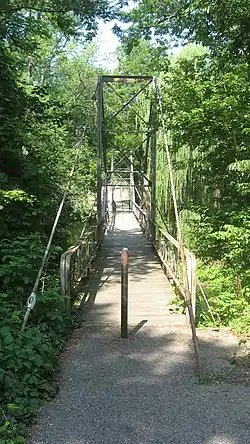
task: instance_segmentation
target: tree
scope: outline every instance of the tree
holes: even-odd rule
[[[120,74],[127,75],[133,74],[134,75],[157,75],[161,71],[167,71],[169,62],[168,53],[168,46],[159,42],[153,44],[147,41],[140,40],[137,46],[134,46],[129,54],[127,54],[125,46],[121,46],[118,51],[119,69]]]
[[[215,54],[219,56],[223,55],[225,60],[229,60],[233,58],[246,60],[249,64],[250,48],[250,35],[249,31],[250,15],[250,4],[244,0],[224,0],[226,1],[216,0],[212,2],[208,0],[196,0],[191,2],[187,0],[167,0],[163,1],[155,0],[140,0],[136,6],[127,14],[123,13],[122,16],[126,22],[131,22],[131,26],[125,34],[125,41],[130,44],[134,41],[138,41],[142,36],[147,39],[156,38],[174,39],[179,38],[183,43],[192,42],[200,43],[209,48]]]
[[[96,70],[91,66],[91,49],[85,44],[86,56],[73,55],[73,40],[62,25],[63,32],[50,13],[23,10],[24,3],[15,2],[18,9],[1,15],[1,25],[2,38],[0,49],[1,76],[0,81],[1,90],[0,143],[1,184],[0,201],[1,237],[6,239],[10,237],[39,233],[42,237],[49,232],[74,160],[75,152],[74,144],[81,141],[83,129],[88,119],[88,129],[82,142],[81,165],[65,208],[66,221],[64,227],[59,226],[57,242],[66,247],[69,240],[71,226],[73,232],[89,210],[87,198],[79,197],[79,193],[89,195],[95,188],[94,180],[95,174],[95,105],[92,100],[97,78]],[[45,2],[36,2],[32,6],[44,7]],[[14,2],[5,5],[13,8]],[[27,7],[32,4],[25,3]]]

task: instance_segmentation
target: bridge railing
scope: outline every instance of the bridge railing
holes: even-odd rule
[[[88,275],[92,261],[95,259],[100,243],[101,243],[107,228],[109,219],[108,212],[99,223],[89,228],[78,240],[75,245],[68,248],[68,250],[63,253],[60,260],[60,271],[61,289],[62,295],[65,300],[65,309],[70,312],[73,292],[81,280]]]
[[[144,232],[154,246],[162,265],[164,271],[167,277],[173,280],[176,285],[185,299],[183,276],[183,266],[180,259],[180,247],[179,242],[164,229],[159,227],[152,222],[148,214],[144,211],[133,201],[133,211]],[[191,296],[192,306],[194,315],[195,317],[196,299],[196,259],[194,254],[184,247],[184,252],[187,270],[188,285]],[[155,239],[152,239],[152,224],[154,225]]]

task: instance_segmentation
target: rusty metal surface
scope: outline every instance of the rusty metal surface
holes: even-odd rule
[[[141,83],[154,81],[152,76],[116,76],[108,75],[106,76],[102,76],[102,81],[106,83],[110,82],[111,83]]]

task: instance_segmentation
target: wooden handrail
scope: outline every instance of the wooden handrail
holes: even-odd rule
[[[108,220],[108,212],[105,215],[97,225],[91,227],[83,236],[79,238],[75,245],[70,247],[61,255],[60,264],[60,270],[61,288],[62,296],[65,300],[65,308],[68,313],[71,309],[72,290],[80,281],[84,277],[88,274],[90,266],[95,257],[100,244],[106,231]],[[101,231],[101,239],[98,238]]]
[[[154,242],[150,239],[151,235],[146,222],[153,225],[152,221],[146,212],[142,210],[136,202],[132,202],[133,207],[133,211],[142,228],[151,241],[161,262],[164,271],[167,277],[174,281],[183,297],[185,300],[185,295],[184,284],[182,274],[181,265],[178,260],[180,248],[179,242],[165,229],[154,224],[156,230],[156,237]],[[192,308],[195,317],[196,301],[196,259],[194,254],[186,248],[184,248],[184,252],[187,266],[188,285],[191,296]],[[186,320],[187,324],[189,322],[187,313]],[[142,217],[139,217],[138,212],[139,212]]]

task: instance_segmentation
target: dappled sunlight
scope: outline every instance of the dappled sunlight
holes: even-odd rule
[[[218,435],[215,436],[208,440],[204,441],[205,442],[200,444],[233,444],[237,444],[238,441],[235,440],[230,438],[229,436],[224,435],[222,436],[218,434]]]
[[[87,325],[76,332],[69,345],[61,375],[61,391],[57,398],[43,408],[39,425],[30,444],[70,444],[74,443],[89,444],[148,444],[247,444],[249,435],[249,397],[244,387],[225,384],[200,384],[195,372],[193,350],[191,344],[190,329],[159,326],[150,327],[142,321],[139,329],[126,340],[121,340],[119,328],[114,326]],[[241,408],[235,402],[236,398]]]
[[[129,254],[128,296],[129,312],[129,324],[137,325],[142,319],[146,319],[148,323],[164,323],[168,325],[184,325],[185,317],[181,313],[173,314],[169,309],[168,303],[176,296],[162,269],[159,261],[151,245],[142,231],[135,217],[131,211],[118,211],[112,218],[97,259],[94,263],[92,274],[82,282],[81,292],[88,295],[88,301],[84,295],[82,305],[84,322],[95,323],[112,323],[119,325],[120,321],[121,277],[120,253],[123,247],[127,247]]]

